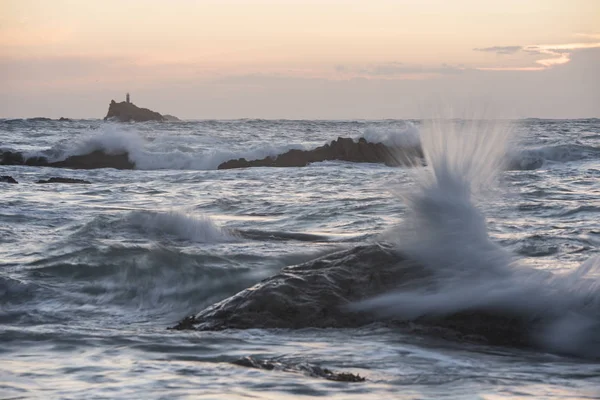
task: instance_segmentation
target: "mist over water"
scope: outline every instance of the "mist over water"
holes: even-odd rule
[[[93,398],[188,397],[192,396],[281,398],[305,395],[338,398],[461,398],[475,395],[506,398],[575,396],[593,398],[599,396],[599,246],[600,120],[549,121],[527,120],[505,124],[457,119],[449,121],[202,121],[156,124],[114,124],[97,121],[0,121],[0,147],[58,159],[95,150],[128,153],[138,170],[76,170],[2,165],[0,174],[15,177],[19,185],[0,183],[0,377],[0,392],[7,397]],[[440,316],[474,310],[526,320],[534,348],[521,349],[442,339],[427,334],[416,325],[410,333],[381,323],[353,329],[251,330],[212,332],[179,332],[165,330],[177,321],[279,272],[283,267],[306,262],[330,253],[380,241],[389,242],[431,271],[433,277],[353,305],[383,317],[415,320],[422,316]],[[220,171],[215,166],[233,157],[260,158],[292,148],[312,149],[340,136],[424,147],[427,167],[401,168],[342,162],[316,163],[303,168],[255,168]],[[356,384],[336,383],[305,375],[302,364],[361,374],[368,381]],[[275,361],[284,367],[270,371],[248,369],[231,363],[245,356]],[[54,176],[87,179],[92,185],[36,185],[34,181]],[[526,166],[539,159],[535,169],[505,167],[519,156]]]

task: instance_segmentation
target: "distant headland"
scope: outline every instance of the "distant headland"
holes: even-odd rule
[[[118,103],[113,100],[110,103],[108,112],[104,120],[107,120],[121,122],[139,122],[154,121],[163,122],[180,121],[178,118],[171,115],[162,115],[159,113],[146,108],[142,108],[138,107],[130,101],[130,96],[127,92],[125,101]]]

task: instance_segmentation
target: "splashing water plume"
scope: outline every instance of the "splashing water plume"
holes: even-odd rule
[[[575,270],[565,274],[558,274],[526,267],[512,254],[498,245],[489,237],[484,216],[475,205],[476,200],[484,201],[494,187],[505,160],[506,150],[512,134],[508,126],[487,121],[469,120],[435,120],[425,125],[421,131],[421,140],[428,167],[415,171],[416,186],[408,193],[398,193],[408,206],[407,217],[400,225],[387,233],[385,239],[394,243],[399,250],[432,272],[433,277],[420,283],[401,286],[397,290],[354,304],[351,309],[374,312],[380,316],[412,320],[424,317],[444,317],[463,312],[477,311],[512,318],[524,323],[531,343],[557,352],[595,358],[600,356],[600,344],[597,339],[600,328],[600,287],[598,279],[600,272],[600,258],[592,258]]]
[[[414,170],[416,185],[409,193],[398,193],[409,207],[409,213],[403,224],[393,231],[391,239],[398,244],[401,250],[425,265],[444,269],[455,277],[457,273],[482,274],[494,271],[499,272],[510,260],[511,256],[489,239],[484,217],[473,203],[473,197],[485,197],[495,185],[506,155],[506,144],[512,135],[508,126],[482,121],[472,120],[468,121],[434,120],[425,125],[420,135],[428,167]]]

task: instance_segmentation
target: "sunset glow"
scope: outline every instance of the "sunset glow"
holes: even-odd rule
[[[600,49],[598,23],[600,19],[600,3],[593,0],[562,1],[552,0],[483,2],[474,0],[378,1],[337,0],[317,1],[254,1],[250,0],[202,1],[183,0],[168,2],[155,0],[101,1],[61,1],[3,0],[0,4],[0,45],[2,81],[2,108],[4,116],[25,115],[24,104],[35,104],[65,91],[74,91],[82,96],[96,100],[68,105],[81,116],[95,116],[110,97],[120,96],[124,90],[137,91],[148,104],[160,104],[161,99],[149,95],[150,91],[162,91],[166,96],[204,103],[215,97],[247,95],[258,85],[269,91],[260,80],[277,79],[294,94],[293,80],[324,80],[333,84],[360,79],[374,81],[422,81],[424,92],[436,91],[433,81],[443,81],[450,89],[473,70],[501,74],[507,71],[541,72],[567,65],[582,52],[597,62]],[[250,112],[232,104],[229,108],[210,111],[217,117],[241,117]],[[267,101],[259,113],[265,117],[291,117],[295,113],[274,110]],[[189,118],[212,117],[204,110],[188,108],[182,113]],[[406,116],[400,108],[394,116],[376,110],[365,110],[364,117]],[[37,113],[63,114],[56,108],[41,107]],[[183,94],[181,87],[197,87],[197,95]],[[535,110],[519,110],[520,114],[535,114]],[[560,78],[568,79],[569,73],[564,71]]]

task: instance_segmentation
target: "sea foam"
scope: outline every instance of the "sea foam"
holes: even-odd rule
[[[420,137],[419,130],[415,124],[409,121],[403,121],[399,127],[394,128],[388,127],[384,128],[368,127],[365,129],[361,137],[363,137],[368,141],[374,143],[381,143],[391,147],[409,148],[420,147]]]

